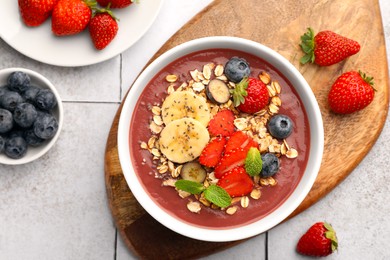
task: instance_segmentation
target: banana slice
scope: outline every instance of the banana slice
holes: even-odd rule
[[[201,153],[203,149],[209,141],[210,137],[207,128],[203,124],[196,120],[192,118],[181,118],[173,121],[167,124],[160,134],[159,143],[161,152],[170,160],[177,163],[183,163],[191,161],[198,157]]]
[[[205,99],[189,91],[176,91],[167,96],[162,105],[162,117],[163,121],[166,125],[175,120],[187,117],[195,119],[202,123],[205,126],[207,126],[210,119],[210,111]]]

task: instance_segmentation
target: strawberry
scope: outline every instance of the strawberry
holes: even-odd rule
[[[231,135],[234,131],[234,119],[235,119],[234,115],[232,111],[227,109],[226,109],[219,111],[210,121],[208,125],[208,129],[211,136],[216,136],[220,135],[223,136],[227,136]]]
[[[199,163],[205,166],[210,167],[215,167],[221,159],[224,148],[226,143],[226,139],[223,137],[219,136],[219,137],[213,139],[206,145],[201,154],[199,158]]]
[[[225,153],[228,153],[233,150],[237,148],[244,148],[248,146],[249,144],[248,151],[250,147],[257,147],[258,145],[253,139],[243,132],[241,131],[236,131],[230,136],[226,144],[225,149]]]
[[[111,3],[110,8],[122,8],[126,7],[130,5],[134,2],[136,1],[132,0],[97,0],[97,1],[101,6],[106,7]]]
[[[373,100],[375,91],[374,92],[372,77],[368,77],[365,73],[352,71],[341,74],[341,76],[336,79],[330,90],[328,97],[328,102],[331,109],[333,112],[341,114],[347,114],[355,112],[360,110],[368,106]]]
[[[297,251],[301,254],[311,256],[315,256],[319,257],[326,256],[332,253],[337,250],[338,244],[336,234],[334,230],[331,225],[325,222],[318,222],[311,226],[308,230],[300,239],[297,244]]]
[[[27,26],[38,26],[45,22],[50,15],[55,5],[57,4],[58,0],[18,0],[18,4],[20,13],[23,21]]]
[[[233,91],[233,98],[234,104],[240,111],[251,114],[255,113],[265,108],[269,102],[269,97],[268,90],[265,84],[261,80],[254,78],[244,78],[241,82],[236,85]]]
[[[217,184],[219,186],[226,190],[228,194],[232,197],[244,196],[245,195],[249,194],[252,190],[254,185],[252,180],[246,172],[244,168],[242,167],[235,167],[221,177]]]
[[[308,62],[315,63],[321,66],[329,66],[337,63],[359,52],[360,48],[359,43],[353,40],[340,35],[331,31],[322,31],[315,35],[315,34],[312,28],[308,28],[308,30],[305,34],[301,36],[301,42],[300,46],[305,54],[300,61],[302,64],[306,64]]]
[[[96,49],[101,50],[105,48],[115,37],[118,31],[118,24],[111,10],[107,9],[99,9],[93,17],[90,22],[89,26],[89,30],[90,36],[94,45]]]
[[[52,32],[57,36],[62,36],[73,35],[82,32],[87,26],[90,21],[92,14],[91,7],[95,7],[96,3],[95,1],[87,0],[59,0],[57,4],[54,8],[52,14]]]

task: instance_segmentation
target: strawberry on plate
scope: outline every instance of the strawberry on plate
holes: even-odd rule
[[[249,194],[252,190],[254,185],[252,180],[246,172],[244,167],[235,167],[222,176],[218,182],[217,185],[225,189],[230,196],[233,197],[243,196]]]
[[[210,167],[215,167],[221,159],[224,148],[226,143],[226,139],[224,137],[220,136],[213,139],[206,145],[201,154],[199,158],[199,163],[205,166]]]
[[[54,8],[52,14],[52,32],[57,36],[64,36],[77,34],[81,32],[86,28],[90,21],[92,14],[91,6],[92,7],[96,6],[96,1],[92,0],[59,0],[57,4]]]
[[[40,25],[47,20],[51,13],[55,5],[57,4],[58,0],[18,0],[18,4],[20,13],[23,21],[27,26],[38,26]]]
[[[233,101],[235,106],[241,111],[246,113],[253,114],[261,110],[267,106],[269,102],[269,97],[268,90],[265,84],[261,80],[254,78],[245,78],[236,85],[233,91]]]
[[[303,65],[309,62],[313,63],[313,62],[321,66],[329,66],[337,63],[359,52],[360,48],[359,43],[353,40],[340,35],[334,32],[328,30],[322,31],[315,35],[315,34],[312,28],[308,28],[308,30],[305,34],[301,36],[301,48],[305,54],[300,61]]]
[[[349,72],[344,73],[339,77],[338,77],[332,86],[328,95],[328,102],[330,107],[333,112],[341,114],[349,114],[360,110],[366,107],[373,101],[375,92],[373,86],[373,77],[368,77],[365,73],[353,71]]]
[[[92,18],[89,25],[89,30],[90,36],[94,45],[96,49],[101,50],[108,46],[112,41],[115,37],[118,31],[118,25],[117,20],[110,9],[98,9],[95,14]]]
[[[106,7],[111,3],[110,8],[124,8],[130,5],[135,2],[139,2],[138,1],[132,0],[97,0],[97,1],[101,6]]]
[[[235,119],[234,115],[232,111],[227,109],[226,109],[219,111],[210,121],[208,125],[208,130],[211,136],[216,136],[220,135],[223,136],[227,136],[231,135],[234,131],[235,130],[234,125],[234,119]]]
[[[305,234],[301,237],[297,244],[296,248],[299,253],[304,255],[320,257],[326,256],[332,253],[337,249],[338,245],[338,241],[334,230],[331,225],[325,222],[317,222],[309,228]]]

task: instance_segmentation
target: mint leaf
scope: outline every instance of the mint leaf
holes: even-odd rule
[[[253,147],[251,147],[248,152],[245,161],[245,169],[247,173],[251,176],[254,176],[259,175],[262,169],[262,161],[260,153],[258,149]]]
[[[181,179],[183,180],[177,180],[175,183],[175,187],[180,190],[182,190],[188,192],[192,194],[199,194],[203,192],[205,188],[203,185],[203,184],[197,182]]]
[[[230,206],[231,202],[231,198],[229,194],[222,188],[216,185],[211,185],[204,190],[204,195],[206,199],[219,207],[224,208]]]

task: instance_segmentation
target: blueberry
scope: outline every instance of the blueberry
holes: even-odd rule
[[[279,159],[272,153],[267,153],[263,155],[262,156],[262,168],[261,173],[260,173],[262,177],[270,177],[272,176],[279,171],[280,165]]]
[[[5,133],[9,131],[13,128],[14,123],[13,122],[13,117],[11,112],[5,109],[0,109],[0,133]]]
[[[49,89],[40,89],[35,98],[35,103],[38,108],[49,111],[57,105],[57,102],[54,93]]]
[[[4,86],[0,87],[0,99],[1,97],[2,96],[7,92],[8,92],[8,87],[7,86]]]
[[[35,135],[34,130],[35,129],[31,128],[24,131],[24,138],[26,141],[28,145],[35,147],[40,146],[45,140]]]
[[[235,83],[239,83],[244,77],[249,77],[251,71],[250,70],[249,64],[245,59],[237,57],[232,57],[225,65],[224,73],[229,80]]]
[[[29,75],[21,71],[15,71],[10,74],[7,81],[8,85],[8,88],[13,91],[17,91],[17,92],[21,93],[25,91],[29,88],[31,81]]]
[[[6,140],[5,146],[5,150],[4,151],[7,156],[13,159],[17,159],[21,158],[26,154],[27,150],[27,144],[25,140],[22,137],[18,136],[16,137],[12,137]]]
[[[293,128],[293,123],[291,119],[287,116],[285,115],[280,114],[273,116],[268,123],[268,130],[273,137],[279,139],[284,139],[288,137],[292,132]]]
[[[4,137],[0,135],[0,154],[2,154],[4,150],[5,146],[5,138]]]
[[[37,94],[40,90],[40,88],[32,85],[26,91],[22,93],[22,96],[26,102],[34,103]]]
[[[13,116],[14,120],[20,127],[27,128],[33,125],[37,117],[38,113],[36,110],[35,106],[29,103],[21,103],[16,106],[16,107],[13,113]]]
[[[39,115],[34,123],[33,128],[34,126],[34,132],[37,137],[44,139],[49,139],[53,137],[56,133],[58,129],[58,123],[55,117],[50,114],[46,113],[43,113]]]
[[[4,108],[12,112],[13,112],[16,106],[24,101],[22,97],[18,92],[12,91],[6,91],[0,98],[0,105]]]

